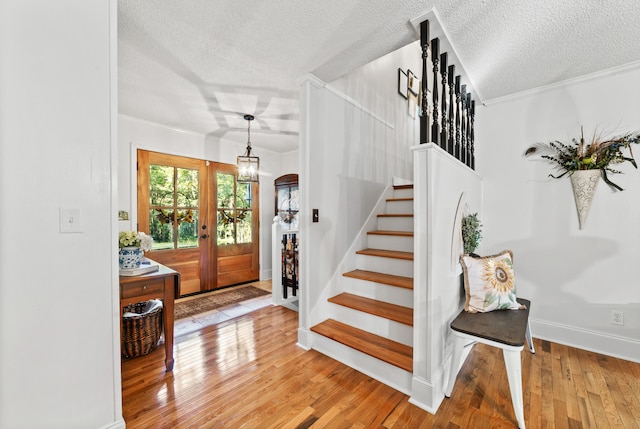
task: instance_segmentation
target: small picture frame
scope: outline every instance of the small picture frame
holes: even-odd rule
[[[407,99],[408,81],[408,77],[407,75],[402,69],[398,68],[398,93],[405,99]]]
[[[419,92],[420,84],[420,82],[413,73],[410,69],[407,71],[408,85],[408,91],[410,91],[413,95],[418,96]]]

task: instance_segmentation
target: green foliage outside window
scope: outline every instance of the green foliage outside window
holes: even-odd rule
[[[156,165],[150,165],[150,234],[154,239],[154,250],[196,247],[198,246],[198,236],[199,174],[198,170]]]
[[[251,185],[248,183],[237,183],[235,175],[224,173],[217,173],[217,245],[227,245],[249,243],[252,241],[251,210]]]

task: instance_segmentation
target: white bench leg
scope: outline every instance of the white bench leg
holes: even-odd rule
[[[531,353],[534,354],[535,354],[535,350],[533,344],[532,338],[529,321],[527,321],[526,334],[526,339]]]
[[[519,428],[525,429],[525,425],[523,407],[522,378],[520,356],[520,352],[503,349],[503,354],[505,363],[512,402]]]
[[[464,338],[454,335],[453,354],[451,362],[449,377],[447,386],[445,392],[445,396],[449,398],[450,396],[456,380],[458,371],[461,365],[460,361],[462,357],[466,341]]]

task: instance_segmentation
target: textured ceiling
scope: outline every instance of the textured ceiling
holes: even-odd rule
[[[298,147],[298,103],[296,80],[309,71],[327,82],[417,39],[409,20],[436,6],[441,20],[479,95],[486,101],[586,74],[640,60],[640,0],[342,0],[302,1],[282,0],[233,2],[226,0],[119,0],[118,52],[119,62],[119,111],[123,114],[177,128],[246,143],[246,123],[242,116],[248,112],[257,116],[252,128],[252,146],[284,153]]]

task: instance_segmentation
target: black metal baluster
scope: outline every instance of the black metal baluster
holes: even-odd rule
[[[440,120],[438,106],[439,101],[438,86],[438,73],[439,51],[439,38],[435,38],[431,40],[431,57],[433,65],[433,116],[432,133],[431,137],[433,142],[439,145],[440,134],[439,121]]]
[[[292,233],[292,292],[292,296],[297,296],[298,286],[298,258],[299,258],[298,254],[297,235]]]
[[[462,163],[466,163],[466,148],[467,144],[466,139],[466,85],[461,85],[461,155],[459,159]]]
[[[428,131],[429,129],[428,104],[427,93],[428,95],[428,80],[427,63],[429,44],[429,21],[427,20],[422,22],[420,26],[422,57],[422,83],[421,106],[420,129],[420,143],[423,144],[429,141]]]
[[[473,170],[475,170],[475,145],[474,141],[475,141],[474,127],[475,117],[475,100],[472,100],[471,105],[471,165],[470,165]]]
[[[283,298],[286,299],[288,298],[288,290],[287,288],[288,284],[288,280],[286,274],[286,255],[287,235],[283,233],[282,238],[282,246],[281,257],[282,263],[281,274],[282,276]]]
[[[448,68],[448,76],[449,98],[448,125],[448,142],[447,147],[449,153],[455,156],[455,140],[454,136],[455,132],[454,119],[454,84],[455,66],[451,64]]]
[[[470,132],[471,126],[471,94],[467,93],[466,101],[467,109],[467,113],[466,122],[467,120],[466,129],[466,143],[467,141],[466,150],[467,148],[465,162],[468,167],[471,167],[471,130]]]
[[[456,138],[455,155],[456,159],[460,159],[461,139],[461,132],[460,128],[461,124],[460,118],[461,114],[460,100],[461,96],[460,91],[460,82],[461,76],[459,75],[455,77],[455,84],[456,106],[456,115],[455,119],[456,129]]]
[[[444,51],[440,56],[440,65],[442,86],[441,107],[441,126],[440,145],[445,151],[449,150],[447,148],[448,135],[447,137],[448,130],[447,115],[447,96],[446,92],[447,82],[447,70],[448,72],[447,64],[448,54]]]

